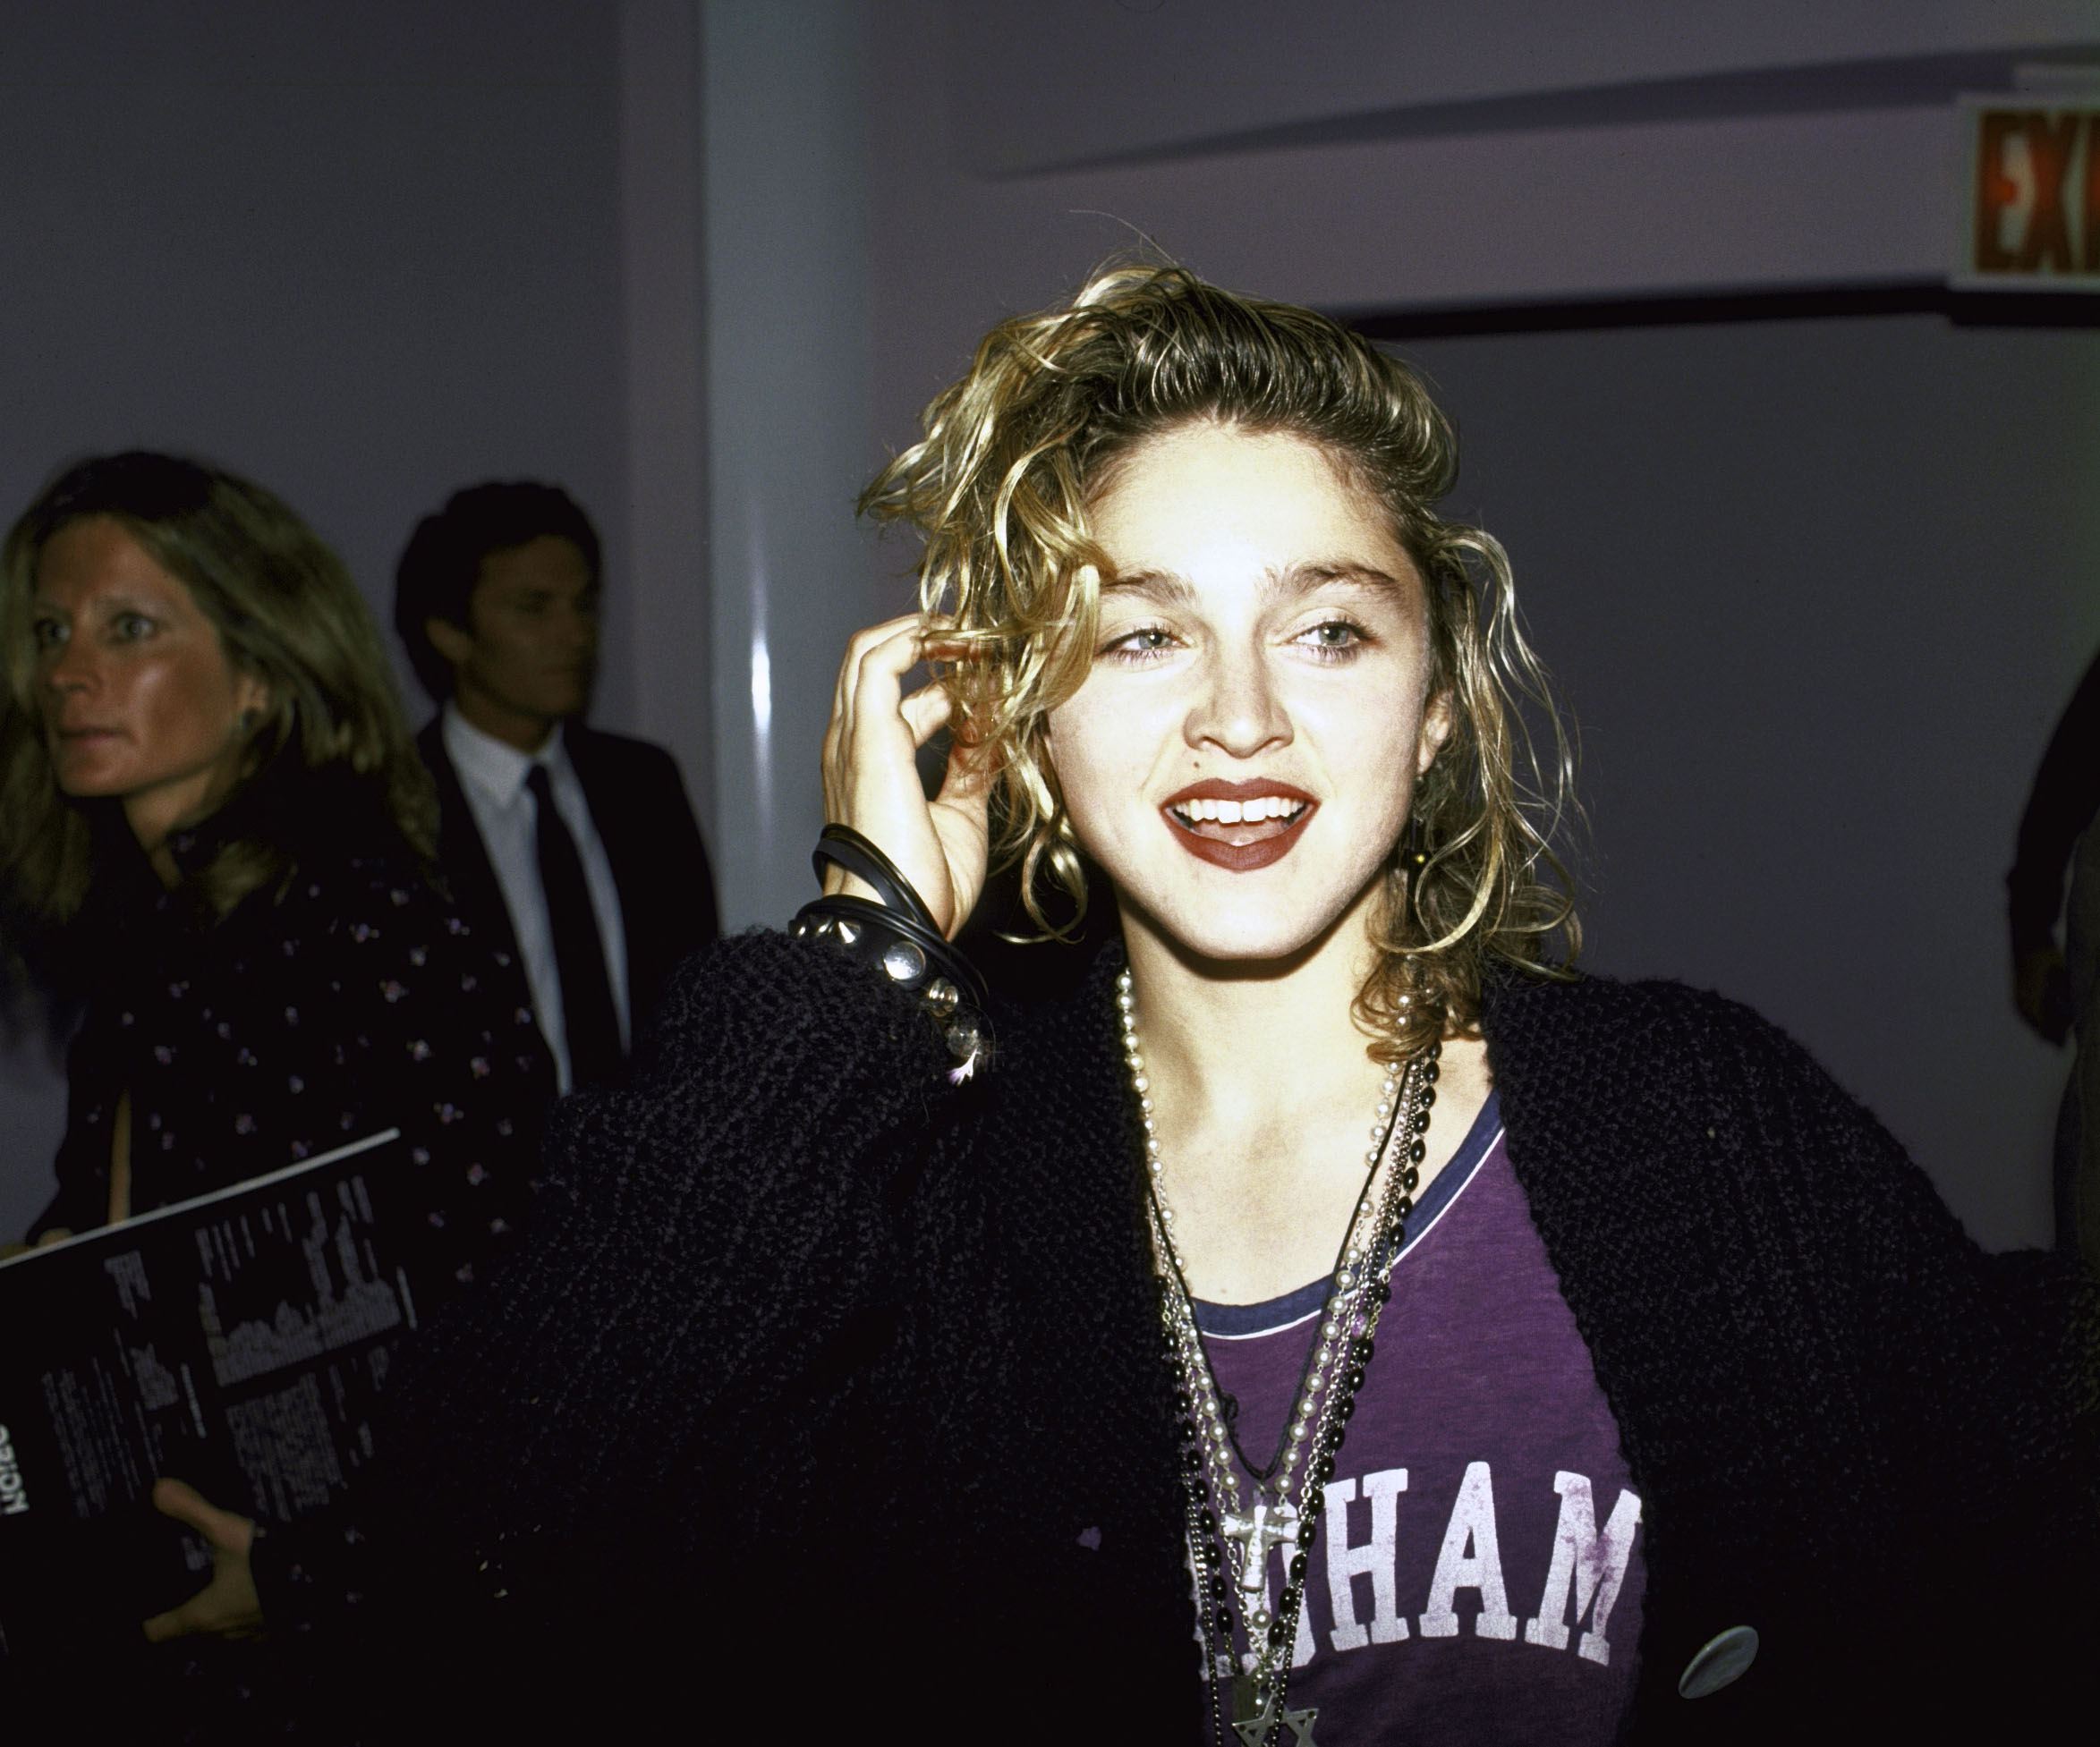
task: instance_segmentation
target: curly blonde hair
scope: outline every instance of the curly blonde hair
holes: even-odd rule
[[[1552,840],[1572,805],[1572,747],[1543,670],[1519,632],[1509,561],[1492,535],[1440,517],[1433,508],[1456,479],[1452,429],[1412,370],[1339,322],[1305,308],[1227,293],[1177,266],[1145,263],[1101,269],[1067,303],[1000,323],[980,343],[970,369],[925,409],[922,440],[893,460],[861,496],[863,513],[915,529],[925,543],[918,571],[922,612],[950,623],[963,652],[940,670],[958,705],[959,731],[988,757],[996,784],[999,853],[1021,863],[1024,902],[1043,932],[1046,882],[1085,904],[1084,876],[1045,739],[1050,713],[1080,689],[1091,665],[1103,555],[1090,535],[1089,509],[1119,462],[1149,437],[1201,420],[1297,437],[1327,451],[1381,505],[1424,583],[1433,694],[1450,692],[1454,730],[1416,788],[1408,825],[1390,855],[1373,932],[1381,959],[1356,1001],[1373,1056],[1390,1062],[1477,1024],[1483,978],[1495,963],[1543,975],[1564,974],[1580,944],[1570,880]]]

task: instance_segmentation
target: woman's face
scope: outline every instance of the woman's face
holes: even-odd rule
[[[1348,480],[1327,453],[1301,438],[1203,421],[1150,438],[1126,457],[1093,507],[1093,533],[1107,556],[1093,665],[1081,690],[1050,717],[1050,751],[1078,839],[1116,883],[1128,922],[1159,930],[1186,953],[1212,961],[1278,960],[1317,942],[1344,915],[1363,913],[1407,816],[1415,783],[1450,731],[1449,696],[1431,697],[1423,585],[1373,498]]]
[[[121,798],[140,840],[153,848],[169,830],[213,811],[240,779],[249,742],[247,714],[268,708],[268,685],[230,663],[217,627],[197,606],[186,584],[163,569],[115,519],[98,515],[67,523],[45,544],[37,566],[31,618],[37,660],[37,691],[47,743],[58,785],[67,795]]]

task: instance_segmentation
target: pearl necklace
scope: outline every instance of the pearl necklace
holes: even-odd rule
[[[1222,1742],[1224,1683],[1231,1679],[1231,1726],[1246,1747],[1263,1747],[1279,1726],[1289,1728],[1293,1742],[1313,1747],[1314,1709],[1290,1710],[1284,1703],[1309,1554],[1338,1449],[1373,1350],[1373,1331],[1390,1291],[1385,1279],[1404,1242],[1439,1073],[1436,1044],[1383,1078],[1365,1157],[1367,1176],[1342,1242],[1307,1364],[1276,1456],[1263,1471],[1245,1461],[1257,1496],[1247,1505],[1235,1463],[1236,1443],[1203,1341],[1161,1183],[1162,1160],[1135,1022],[1133,979],[1127,966],[1118,979],[1117,997],[1124,1047],[1144,1128],[1151,1229],[1164,1289],[1161,1301],[1164,1344],[1178,1374],[1185,1506],[1212,1704],[1214,1736]],[[1267,1551],[1280,1543],[1287,1548],[1284,1589],[1273,1611],[1267,1601]],[[1402,1134],[1394,1166],[1380,1183],[1379,1166],[1397,1129]],[[1236,1614],[1246,1646],[1237,1674],[1230,1653]],[[1309,1445],[1311,1452],[1292,1502],[1292,1481]]]

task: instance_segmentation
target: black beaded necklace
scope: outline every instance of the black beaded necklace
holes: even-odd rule
[[[1295,1743],[1312,1747],[1315,1709],[1288,1709],[1285,1697],[1303,1599],[1308,1556],[1343,1437],[1371,1359],[1378,1319],[1391,1293],[1386,1277],[1400,1252],[1424,1157],[1441,1047],[1434,1043],[1384,1081],[1366,1157],[1366,1177],[1343,1237],[1276,1454],[1259,1470],[1242,1453],[1195,1318],[1194,1302],[1158,1183],[1161,1168],[1145,1072],[1137,1044],[1131,976],[1127,968],[1118,980],[1118,1001],[1126,1052],[1146,1136],[1148,1210],[1161,1280],[1163,1342],[1178,1377],[1176,1395],[1187,1532],[1212,1703],[1214,1740],[1225,1742],[1227,1685],[1231,1691],[1229,1726],[1244,1747],[1266,1747],[1282,1727]],[[1279,1543],[1288,1547],[1283,1590],[1273,1611],[1268,1607],[1267,1554]],[[1254,1483],[1255,1498],[1244,1511],[1235,1458]],[[1290,1498],[1292,1471],[1310,1442],[1296,1504]],[[1396,1131],[1403,1136],[1392,1169],[1379,1175]],[[1235,1623],[1249,1650],[1237,1664],[1233,1653]]]

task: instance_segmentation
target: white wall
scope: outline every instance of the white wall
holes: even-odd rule
[[[628,505],[627,623],[650,630],[629,640],[635,731],[672,749],[709,842],[718,843],[711,677],[713,640],[708,581],[707,362],[700,21],[695,0],[620,0],[620,173],[625,325]]]
[[[726,927],[783,922],[814,893],[809,854],[824,820],[815,761],[845,642],[862,622],[870,545],[854,522],[853,499],[873,464],[868,437],[867,203],[861,10],[849,0],[803,0],[789,7],[710,0],[702,7],[709,509],[717,810],[715,862]]]
[[[1337,0],[1283,8],[1252,0],[1141,6],[1113,0],[901,0],[875,7],[870,75],[876,420],[891,442],[999,314],[1042,303],[1104,255],[1145,238],[1220,282],[1339,310],[1391,310],[1937,280],[1944,276],[1959,228],[1952,92],[2004,87],[2017,64],[2100,60],[2100,10],[2077,0],[2027,0],[1980,8],[1963,0],[1876,0],[1742,8],[1654,4],[1586,6],[1453,0],[1407,6]]]
[[[948,7],[956,162],[980,174],[1011,174],[1077,165],[1210,151],[1228,143],[1269,148],[1344,138],[1514,131],[1573,121],[1600,123],[1908,105],[1937,100],[1971,81],[1993,89],[2014,62],[2100,44],[2100,15],[2080,0],[1780,0],[1755,5],[1685,4],[1682,0],[1612,0],[1553,4],[1518,0],[971,0]]]
[[[1509,545],[1532,632],[1577,712],[1594,836],[1586,914],[1597,969],[1682,977],[1744,999],[1788,1027],[1895,1130],[1978,1238],[1996,1248],[2051,1239],[2046,1158],[2066,1059],[2029,1033],[2011,1012],[2003,880],[2027,789],[2056,716],[2100,639],[2100,330],[1955,328],[1935,316],[1907,316],[1417,341],[1396,348],[1426,371],[1459,421],[1466,464],[1451,510],[1492,528]]]

